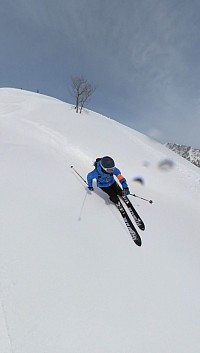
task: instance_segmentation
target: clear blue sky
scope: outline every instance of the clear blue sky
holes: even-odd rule
[[[147,135],[152,136],[162,142],[173,142],[190,145],[200,148],[200,4],[199,0],[97,0],[7,0],[1,3],[0,16],[0,86],[21,88],[33,91],[38,89],[42,93],[53,96],[70,103],[72,99],[69,93],[70,77],[82,75],[97,87],[96,91],[91,100],[89,108],[119,121]]]

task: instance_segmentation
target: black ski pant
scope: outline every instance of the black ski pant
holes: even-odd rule
[[[118,195],[122,196],[122,190],[118,184],[116,183],[118,182],[114,182],[111,186],[107,187],[100,187],[104,192],[108,194],[110,199],[113,203],[117,204],[119,200]]]

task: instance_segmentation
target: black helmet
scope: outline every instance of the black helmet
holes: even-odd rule
[[[100,162],[100,164],[103,169],[104,170],[108,173],[113,173],[113,172],[115,168],[115,164],[114,160],[110,157],[108,156],[106,156],[102,158]]]

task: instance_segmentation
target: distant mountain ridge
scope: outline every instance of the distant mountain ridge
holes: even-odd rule
[[[200,149],[192,148],[191,146],[181,145],[173,143],[167,143],[166,146],[167,147],[173,151],[189,161],[198,167],[200,167]]]

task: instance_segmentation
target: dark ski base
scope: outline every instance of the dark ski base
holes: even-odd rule
[[[140,236],[135,228],[128,215],[121,202],[122,201],[118,201],[118,204],[117,202],[116,206],[121,214],[125,223],[132,238],[136,245],[141,246],[142,242]]]
[[[141,218],[136,211],[134,207],[130,201],[127,196],[122,196],[122,198],[126,205],[130,213],[133,217],[137,225],[141,230],[145,230],[145,226],[144,223]]]

